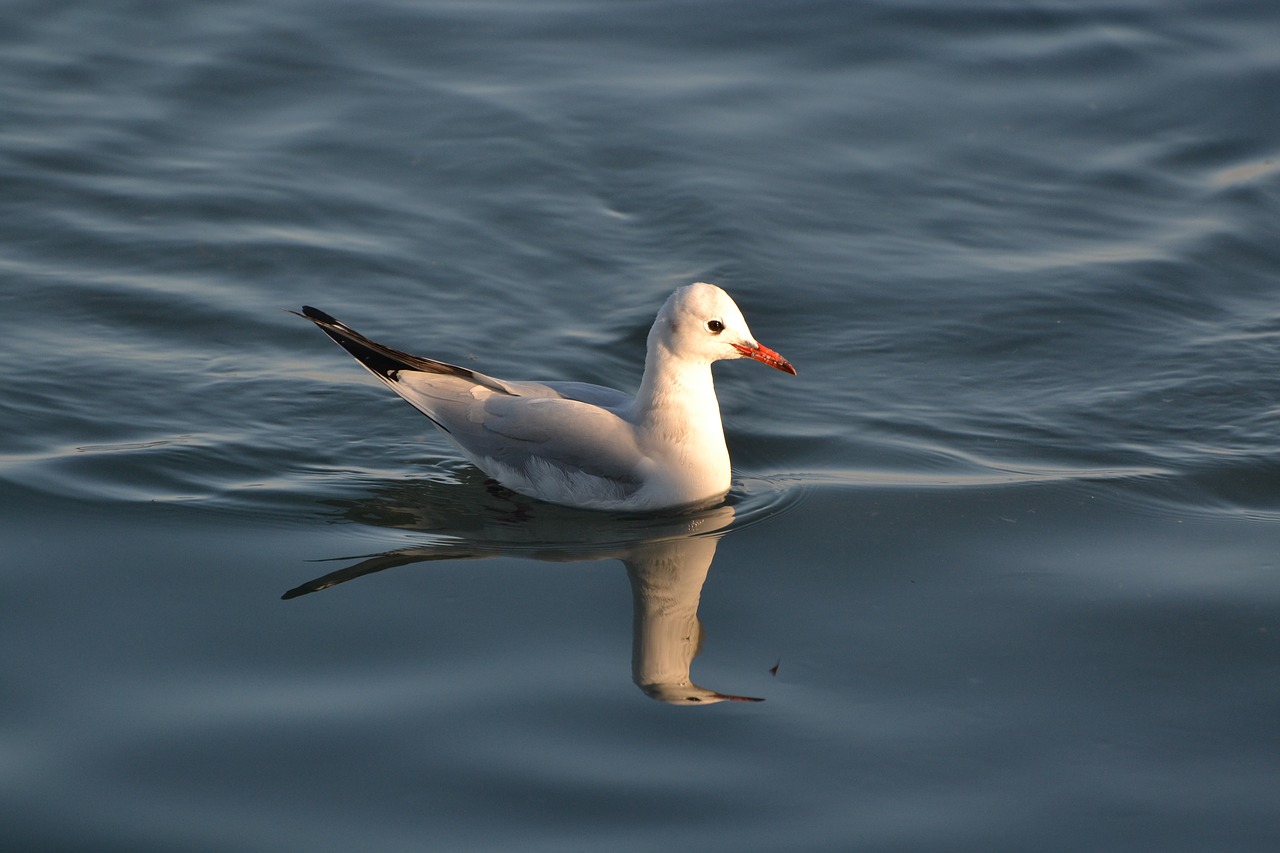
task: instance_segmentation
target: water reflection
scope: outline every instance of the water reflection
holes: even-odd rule
[[[701,649],[702,629],[697,615],[702,591],[720,538],[728,533],[736,512],[728,505],[681,515],[634,517],[585,512],[529,502],[503,490],[476,491],[451,487],[449,501],[430,500],[440,488],[434,483],[393,490],[373,499],[343,506],[344,517],[362,522],[417,531],[431,538],[427,543],[367,557],[356,564],[313,579],[286,592],[282,598],[291,599],[391,568],[423,562],[514,556],[553,562],[568,562],[618,559],[625,565],[633,596],[632,680],[649,697],[672,705],[700,705],[726,701],[764,701],[758,698],[724,693],[697,685],[691,678],[691,663]],[[459,504],[459,493],[481,497]]]
[[[690,671],[692,661],[701,649],[702,629],[697,614],[702,589],[715,554],[718,537],[698,536],[689,538],[639,544],[626,556],[620,558],[626,567],[633,595],[632,679],[650,697],[667,703],[686,705],[726,701],[764,701],[758,698],[727,694],[701,687],[692,681]],[[732,508],[724,507],[727,517],[725,525],[734,518]]]

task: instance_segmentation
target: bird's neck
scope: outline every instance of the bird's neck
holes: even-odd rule
[[[635,399],[636,422],[645,429],[673,443],[724,449],[724,440],[719,408],[709,364],[678,359],[660,345],[649,349],[646,358],[644,375]]]

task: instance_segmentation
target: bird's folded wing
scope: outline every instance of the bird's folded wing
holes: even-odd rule
[[[450,435],[469,452],[487,457],[512,468],[523,471],[546,466],[566,472],[578,472],[616,482],[622,488],[635,488],[640,485],[643,456],[637,444],[633,427],[616,414],[588,403],[553,397],[529,398],[494,394],[477,401],[467,412],[471,427],[461,436],[454,430]]]
[[[633,401],[632,396],[615,389],[583,382],[567,381],[549,381],[544,383],[537,383],[542,387],[565,399],[578,401],[609,409],[616,410],[628,405]],[[515,388],[514,383],[507,383],[508,387]]]

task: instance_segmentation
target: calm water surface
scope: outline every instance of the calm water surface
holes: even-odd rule
[[[6,426],[0,433],[0,834],[21,850],[1029,850],[1274,851],[1280,843],[1280,238],[1280,13],[1265,0],[1158,2],[448,3],[178,2],[12,2],[0,9],[0,398]],[[652,314],[676,285],[711,279],[734,294],[758,337],[798,366],[795,379],[742,362],[716,368],[736,482],[726,505],[695,515],[629,517],[555,509],[496,492],[416,415],[288,309],[312,303],[386,343],[514,378],[575,379],[634,389]]]

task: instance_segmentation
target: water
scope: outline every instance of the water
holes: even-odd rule
[[[0,620],[0,825],[9,847],[26,850],[656,850],[1275,850],[1280,647],[1280,53],[1274,4],[1253,2],[939,3],[179,3],[8,3],[0,13],[0,302],[3,308]],[[757,336],[798,366],[795,379],[742,362],[716,368],[737,482],[726,506],[697,516],[627,518],[529,504],[495,492],[414,414],[287,308],[312,303],[385,342],[503,375],[635,386],[651,316],[675,285],[714,280],[735,295]]]

